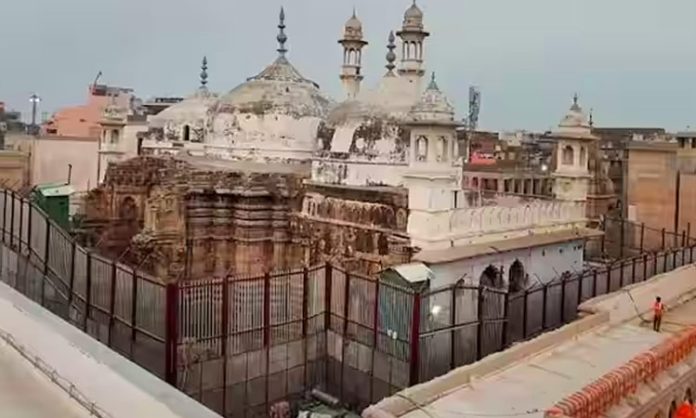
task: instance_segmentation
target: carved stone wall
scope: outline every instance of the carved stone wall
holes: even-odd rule
[[[311,264],[327,261],[340,265],[352,271],[368,274],[376,273],[387,266],[410,261],[411,254],[409,240],[406,234],[408,215],[408,197],[405,189],[391,188],[351,188],[312,184],[308,188],[303,200],[302,211],[296,215],[293,227],[297,243],[303,247],[305,263]]]

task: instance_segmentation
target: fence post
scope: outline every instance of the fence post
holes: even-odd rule
[[[307,390],[308,386],[308,373],[309,367],[307,366],[308,362],[308,345],[307,341],[308,323],[308,303],[309,299],[308,295],[309,289],[309,272],[307,266],[305,265],[302,271],[303,275],[302,294],[302,333],[303,341],[304,371],[304,389]]]
[[[419,290],[413,293],[413,301],[410,336],[410,386],[413,386],[419,383],[420,359],[420,341],[419,337],[420,331],[421,309],[421,299]]]
[[[632,258],[632,273],[631,284],[634,284],[636,281],[636,258]]]
[[[620,284],[619,288],[623,288],[624,286],[624,275],[625,277],[624,270],[624,265],[625,263],[622,259],[620,262],[619,260],[620,272],[619,270],[620,275],[619,280]]]
[[[223,374],[222,379],[223,387],[222,408],[223,412],[222,416],[227,417],[227,398],[226,394],[227,390],[228,359],[227,352],[227,345],[229,325],[229,277],[225,276],[222,283],[222,328],[221,333],[222,337],[221,346],[223,365]],[[306,355],[306,339],[305,342],[305,369],[307,368]]]
[[[6,243],[6,238],[5,238],[7,230],[7,217],[8,195],[8,191],[9,190],[5,189],[3,190],[4,194],[3,216],[2,241],[4,243]]]
[[[584,286],[585,277],[586,277],[584,270],[578,277],[578,294],[577,298],[576,309],[582,302],[582,297]]]
[[[327,334],[327,340],[328,338],[328,333],[331,329],[332,289],[332,273],[333,269],[331,264],[327,262],[325,266],[325,303],[324,330]],[[330,372],[329,367],[325,367],[325,382],[328,386],[329,382]],[[324,344],[325,352],[325,357],[328,362],[329,356],[329,351],[328,344]]]
[[[177,387],[177,371],[178,365],[177,354],[178,344],[179,288],[177,283],[170,283],[165,287],[166,295],[166,303],[165,307],[166,311],[165,342],[165,381],[173,386]]]
[[[373,325],[372,348],[372,363],[370,377],[370,401],[374,401],[374,381],[375,359],[376,353],[378,348],[379,322],[379,311],[380,289],[380,281],[378,278],[375,282],[375,301],[373,317]]]
[[[116,289],[117,269],[117,265],[116,261],[112,261],[110,289],[109,317],[107,344],[110,347],[112,347],[112,338],[113,330],[115,322],[115,309]]]
[[[32,223],[33,225],[32,218],[33,220],[32,212],[33,214],[32,207],[30,200],[28,206],[28,210],[27,217],[28,215],[27,223],[28,221],[27,240],[27,248],[29,260],[31,260],[32,252],[33,251],[32,246]]]
[[[645,226],[645,222],[641,223],[640,238],[640,253],[642,254],[644,251],[644,244]]]
[[[133,359],[134,357],[134,348],[137,336],[137,309],[138,287],[138,280],[136,270],[133,270],[132,277],[132,290],[131,301],[131,327],[130,350],[130,358]],[[165,308],[166,312],[165,316],[169,314],[169,304],[170,302],[167,298]],[[165,341],[165,350],[168,350],[168,341]],[[169,297],[168,292],[164,297]]]
[[[450,339],[450,370],[453,370],[456,366],[456,348],[455,337],[456,329],[455,331],[456,321],[456,295],[458,286],[456,282],[452,288],[450,314],[450,324],[452,328]]]
[[[72,308],[72,304],[74,295],[74,281],[75,271],[76,249],[76,243],[73,238],[71,245],[71,261],[69,273],[69,287],[67,308],[68,310],[68,320],[70,323],[71,319],[70,316]]]
[[[666,242],[666,229],[664,228],[662,228],[661,233],[661,247],[662,251],[664,251]]]
[[[350,312],[349,308],[350,304],[350,284],[351,274],[346,270],[345,275],[343,310],[343,314],[342,339],[343,343],[341,346],[341,360],[342,358],[341,370],[340,393],[341,399],[344,399],[344,384],[345,380],[344,376],[345,366],[345,348],[347,345],[347,341],[349,318]]]
[[[593,273],[593,277],[592,292],[591,297],[593,298],[597,296],[597,289],[598,275],[597,270],[594,270]]]
[[[612,292],[611,279],[613,263],[611,263],[607,265],[606,270],[607,268],[607,273],[606,278],[607,276],[606,283],[606,291],[605,295]]]
[[[687,234],[686,230],[683,230],[682,233],[682,246],[681,244],[682,250],[681,252],[682,260],[681,264],[684,265],[686,260],[686,255],[685,257],[686,252],[687,242]]]
[[[648,279],[647,274],[647,270],[648,256],[649,255],[645,254],[643,256],[643,270],[642,281],[646,281]]]
[[[19,241],[18,245],[19,251],[18,251],[20,255],[24,252],[22,251],[23,247],[23,241],[22,237],[23,227],[24,207],[22,198],[20,196],[19,203],[20,201],[19,220]]]
[[[45,250],[44,253],[44,260],[43,277],[41,281],[41,305],[44,306],[45,302],[45,291],[46,281],[48,277],[49,273],[49,260],[50,242],[50,238],[51,224],[48,218],[45,218],[46,220]]]
[[[542,295],[542,331],[545,331],[547,327],[547,300],[549,284],[548,283],[544,285]]]
[[[477,331],[477,360],[480,360],[483,356],[483,343],[484,327],[485,323],[484,318],[484,311],[485,297],[484,293],[486,289],[483,285],[479,285],[478,290],[477,318],[478,322]]]
[[[523,321],[522,319],[523,325],[523,339],[526,340],[528,336],[528,323],[527,325],[528,319],[528,300],[529,290],[525,288],[523,299]]]
[[[508,318],[509,312],[509,292],[504,293],[503,319],[502,330],[502,345],[501,350],[506,348],[508,345],[508,340],[509,316]]]
[[[270,293],[270,272],[267,271],[263,277],[263,344],[265,352],[265,361],[266,359],[265,368],[265,408],[269,407],[268,403],[270,398],[269,391],[269,379],[268,379],[270,368],[270,339],[271,335],[270,332],[271,324]]]
[[[667,268],[668,258],[669,256],[667,252],[665,252],[663,256],[663,273],[665,273],[667,272]]]
[[[621,220],[620,239],[620,258],[623,259],[624,255],[624,251],[625,231],[625,220],[622,216]]]
[[[566,318],[566,294],[567,290],[566,290],[568,279],[567,281],[567,277],[564,273],[561,277],[561,305],[560,320],[561,324],[565,324]]]
[[[11,193],[11,209],[10,230],[10,248],[13,248],[14,242],[14,236],[15,232],[14,229],[15,207],[15,194],[13,190]]]
[[[92,274],[92,254],[89,250],[86,255],[87,258],[86,263],[86,281],[85,304],[85,308],[82,327],[83,331],[87,333],[87,328],[88,320],[90,313],[91,296]]]
[[[653,254],[653,276],[657,275],[657,263],[658,253],[654,253],[656,254]]]

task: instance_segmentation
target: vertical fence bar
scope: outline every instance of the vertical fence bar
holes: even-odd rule
[[[341,399],[344,399],[344,384],[345,358],[345,349],[347,345],[348,335],[348,329],[350,310],[349,312],[350,298],[350,286],[351,274],[346,271],[345,274],[345,282],[343,306],[343,315],[342,334],[341,357],[342,360],[340,378],[340,391]]]
[[[561,276],[561,307],[560,318],[561,324],[565,324],[566,320],[566,313],[565,315],[566,307],[566,294],[567,290],[566,289],[568,280],[567,279],[567,275],[566,277],[565,274]]]
[[[263,313],[263,344],[265,352],[265,368],[266,366],[265,375],[265,407],[268,408],[269,401],[270,397],[269,390],[270,357],[270,350],[271,322],[270,313],[271,315],[270,302],[270,272],[267,271],[264,275],[263,290]]]
[[[23,253],[23,234],[22,236],[23,229],[24,207],[22,198],[20,196],[19,225],[19,232],[18,237],[19,235],[18,250],[19,254],[22,255]]]
[[[74,238],[71,242],[71,261],[69,273],[69,282],[68,301],[67,306],[68,304],[68,321],[70,321],[70,314],[72,310],[72,306],[74,295],[74,285],[75,273],[76,251],[77,246]]]
[[[28,217],[27,244],[28,256],[31,261],[32,251],[36,252],[34,251],[36,250],[32,248],[32,221],[33,218],[32,213],[32,205],[30,201],[29,201],[27,217]]]
[[[50,240],[50,232],[52,227],[50,222],[48,218],[45,218],[46,222],[45,248],[44,255],[43,277],[41,281],[41,290],[40,295],[41,305],[44,306],[45,304],[45,293],[46,283],[49,273],[49,262]]]
[[[661,248],[664,252],[666,241],[666,229],[664,228],[662,228],[661,233]]]
[[[309,273],[306,264],[303,268],[302,303],[302,334],[303,342],[304,372],[303,376],[304,382],[304,389],[307,390],[309,381],[308,350],[308,344],[307,340],[308,330],[308,314],[309,294],[308,296],[309,288]]]
[[[547,311],[548,291],[549,285],[548,283],[544,285],[542,295],[542,331],[545,331],[547,327]]]
[[[525,289],[523,297],[523,316],[522,323],[523,321],[522,327],[523,339],[526,339],[528,336],[528,299],[529,291]]]
[[[647,274],[648,255],[646,254],[644,255],[643,256],[643,270],[642,281],[646,281],[648,279]]]
[[[14,236],[15,232],[14,229],[15,207],[15,194],[13,190],[11,193],[11,208],[10,229],[10,247],[13,248],[14,244]],[[43,305],[43,301],[42,299],[42,303]]]
[[[176,387],[177,383],[177,372],[178,362],[177,358],[178,338],[179,294],[178,284],[172,283],[167,285],[165,289],[166,293],[166,303],[165,307],[166,315],[165,340],[165,380],[171,385]]]
[[[640,253],[642,254],[644,251],[644,245],[645,227],[645,222],[641,223],[640,236]]]
[[[83,320],[82,328],[84,332],[87,332],[88,319],[90,314],[91,297],[92,275],[92,254],[88,251],[86,255],[87,256],[86,265],[86,281],[85,304],[85,310]]]
[[[137,309],[138,287],[138,280],[136,270],[133,270],[132,276],[131,303],[131,320],[130,353],[130,358],[133,359],[135,354],[134,348],[136,343],[137,334]],[[167,298],[165,309],[165,322],[170,309],[169,305],[170,301]],[[169,349],[167,344],[170,342],[165,341],[165,350]],[[168,292],[164,297],[169,297]]]
[[[478,291],[477,318],[478,322],[477,327],[477,360],[480,360],[483,356],[483,338],[485,322],[484,319],[485,287],[480,285],[479,284]]]
[[[410,348],[410,385],[412,386],[418,384],[420,380],[419,378],[420,364],[420,331],[421,309],[421,296],[419,290],[413,293],[413,302],[411,323]]]
[[[373,323],[372,348],[373,348],[371,353],[372,357],[372,364],[370,374],[370,401],[373,402],[375,401],[374,396],[374,380],[375,360],[378,344],[379,312],[380,288],[380,281],[379,279],[375,281],[375,300],[373,316]]]
[[[595,270],[594,269],[593,274],[592,290],[591,297],[593,298],[597,296],[597,292],[598,276],[597,270]]]
[[[625,231],[625,221],[623,217],[621,218],[620,237],[620,250],[619,248],[620,258],[623,259],[624,257],[624,251]]]
[[[227,345],[229,325],[229,277],[223,277],[222,288],[222,327],[221,334],[222,338],[221,345],[221,350],[223,358],[223,377],[222,375],[223,394],[222,405],[223,417],[227,417],[227,384],[228,364]],[[305,370],[307,367],[305,357]],[[306,346],[306,340],[305,342],[305,348]]]
[[[450,317],[450,324],[452,328],[452,331],[450,331],[450,370],[456,369],[456,354],[455,356],[456,348],[455,337],[456,329],[455,331],[456,323],[456,300],[457,284],[454,284],[452,288],[451,300]]]
[[[325,302],[324,331],[327,335],[326,338],[328,342],[328,333],[331,328],[331,314],[332,292],[333,281],[332,278],[332,266],[330,263],[326,263],[325,270]],[[329,371],[330,367],[328,362],[330,358],[329,353],[328,343],[324,345],[324,353],[327,360],[327,367],[325,367],[325,381],[328,385],[329,379]]]
[[[586,276],[584,270],[578,277],[578,283],[577,300],[576,307],[580,307],[579,306],[582,302],[582,293],[584,288],[584,284]]]
[[[113,338],[112,337],[113,332],[115,323],[115,310],[116,288],[117,269],[117,265],[116,261],[112,261],[112,267],[110,283],[110,290],[109,313],[109,322],[108,327],[107,346],[112,347]]]
[[[7,230],[7,217],[8,195],[8,191],[9,190],[5,189],[3,190],[4,194],[3,216],[2,241],[4,243],[6,243],[6,238],[5,238]]]
[[[504,295],[503,317],[502,332],[502,345],[501,350],[506,348],[508,345],[508,336],[509,320],[508,315],[509,311],[509,305],[510,301],[509,297],[510,295],[508,291]]]

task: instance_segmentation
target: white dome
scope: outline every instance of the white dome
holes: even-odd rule
[[[253,113],[257,115],[275,113],[293,116],[298,118],[310,116],[322,118],[326,116],[331,102],[319,89],[317,84],[303,77],[290,63],[284,56],[279,56],[276,61],[267,67],[259,74],[240,85],[221,98],[219,113]]]
[[[449,102],[447,98],[439,89],[436,83],[434,74],[427,88],[421,96],[419,101],[411,110],[409,115],[412,120],[419,122],[437,122],[454,123],[454,119],[455,111],[453,106]]]
[[[182,101],[171,106],[151,118],[150,126],[161,128],[173,124],[182,124],[195,125],[204,122],[208,117],[210,111],[215,105],[217,101],[217,96],[202,88],[198,92]]]

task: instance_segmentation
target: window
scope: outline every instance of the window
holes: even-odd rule
[[[118,143],[119,139],[119,131],[116,129],[112,129],[110,135],[110,143],[114,144]]]
[[[427,137],[421,136],[416,139],[416,161],[423,162],[427,161],[428,146],[428,142]]]
[[[190,141],[190,129],[189,125],[185,125],[183,129],[183,141]]]
[[[573,165],[574,159],[574,153],[573,148],[569,145],[567,145],[563,148],[562,153],[562,163],[565,165]]]
[[[444,162],[448,161],[448,143],[446,138],[441,136],[438,140],[437,157],[437,161],[440,162]]]
[[[587,154],[586,149],[583,145],[580,150],[580,166],[584,168],[585,166],[586,168],[587,158]]]

